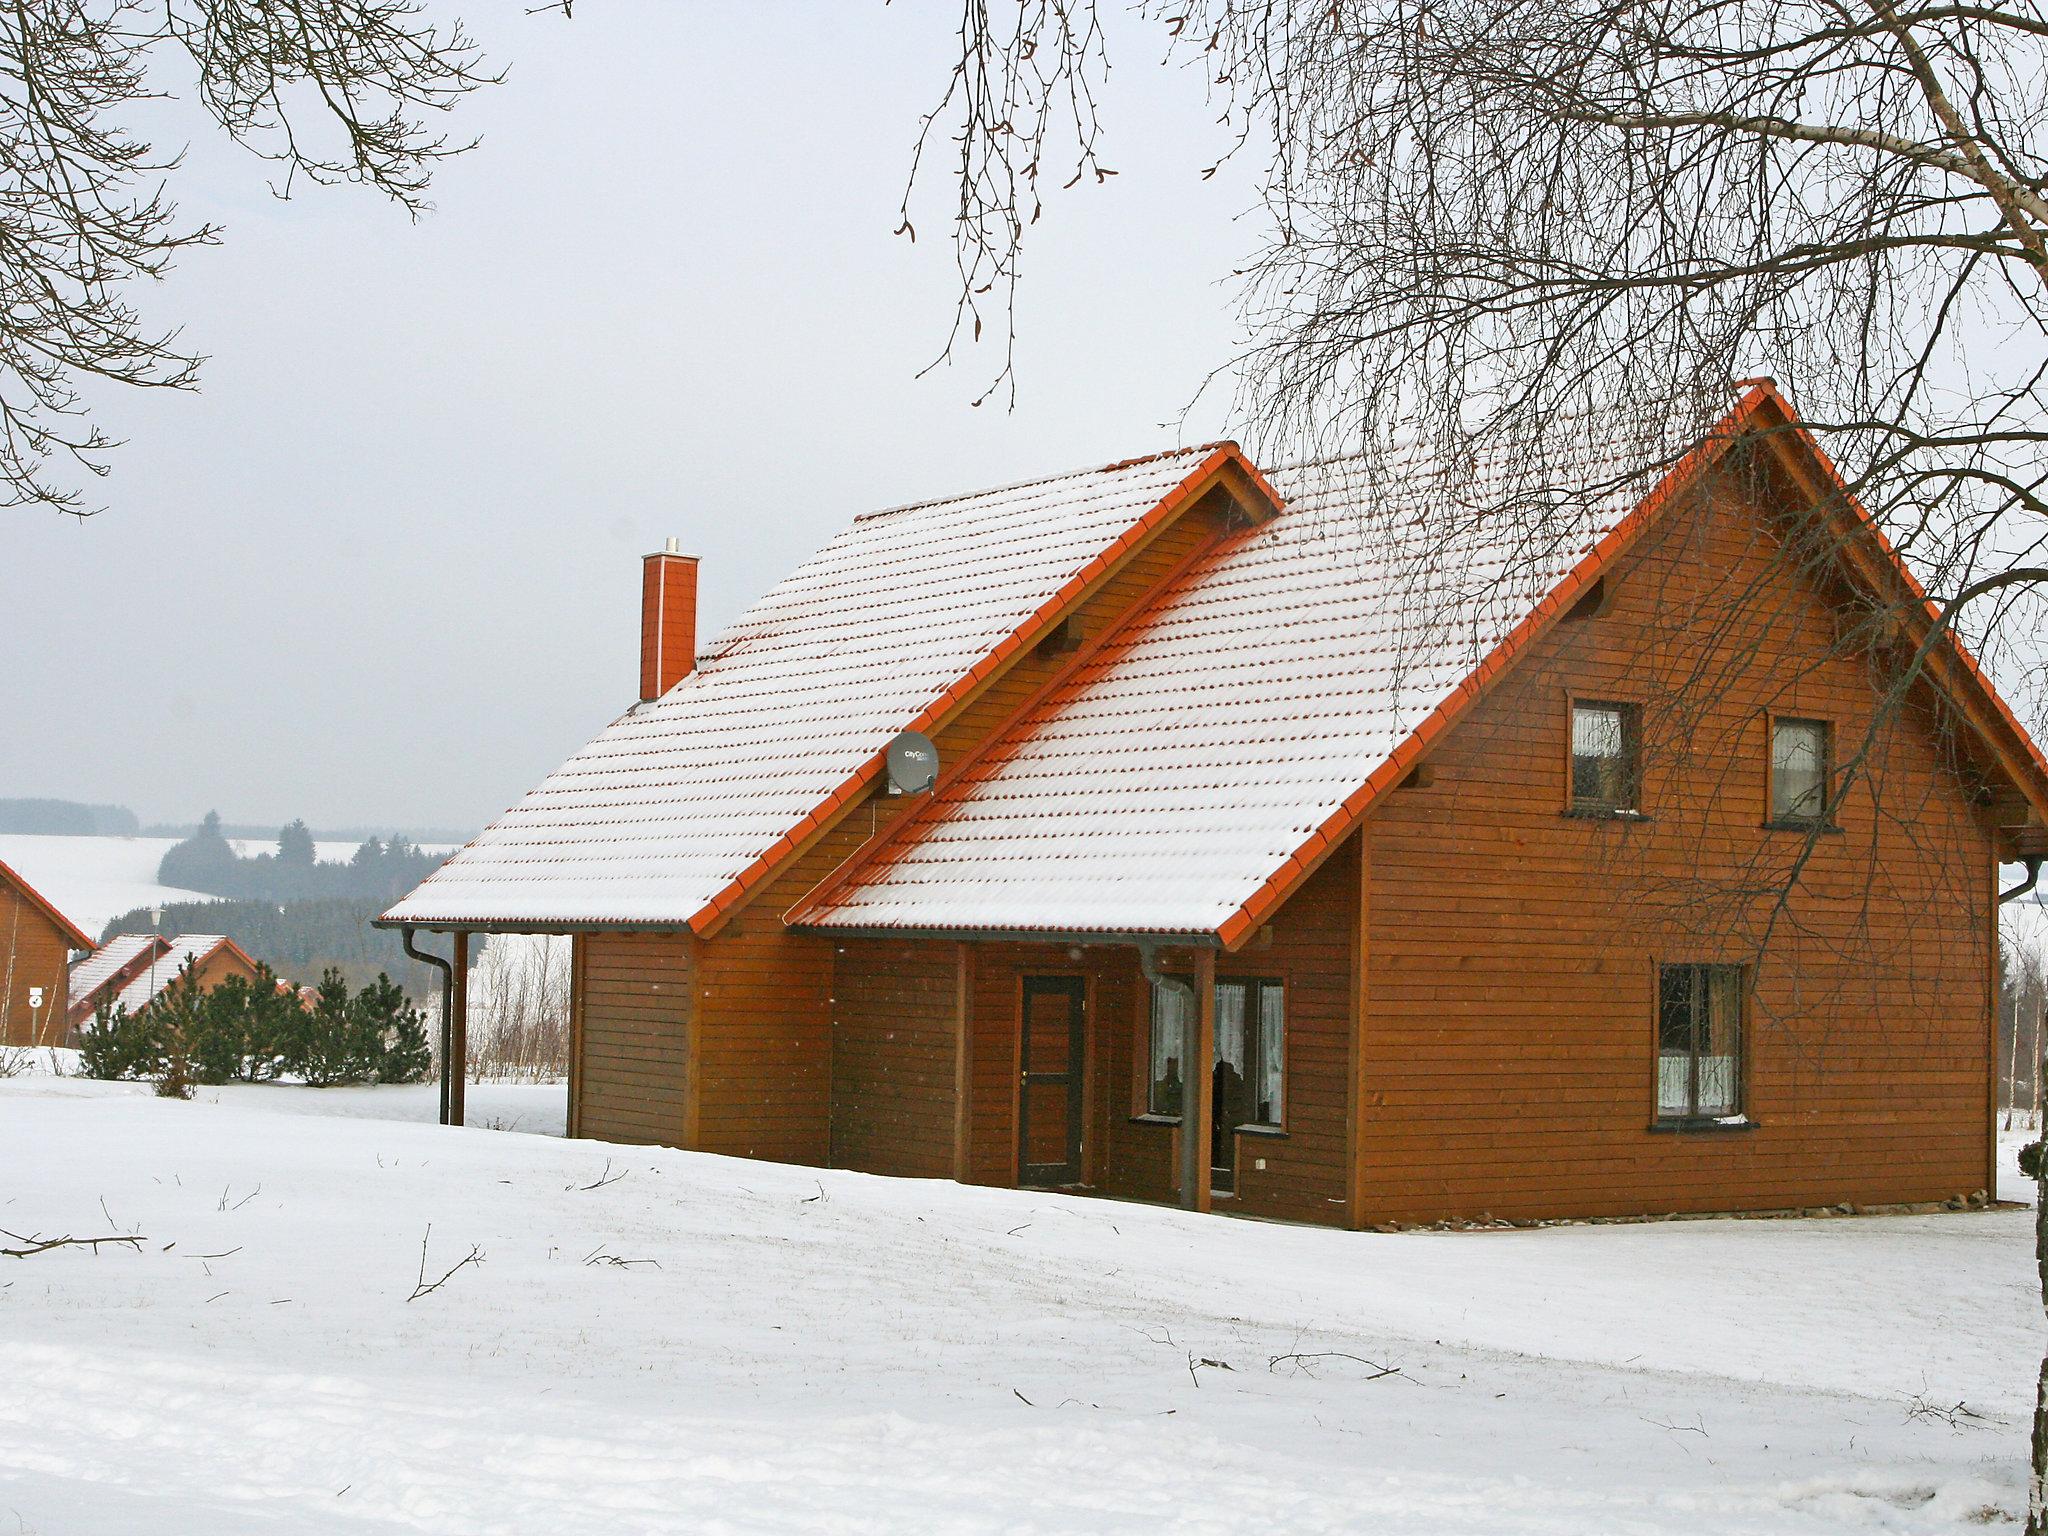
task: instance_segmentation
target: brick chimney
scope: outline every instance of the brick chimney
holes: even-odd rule
[[[694,668],[696,635],[697,557],[679,553],[677,540],[670,538],[664,551],[648,555],[643,561],[640,697],[643,702],[659,698]]]

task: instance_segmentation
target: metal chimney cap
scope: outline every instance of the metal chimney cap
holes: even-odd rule
[[[665,543],[664,553],[672,555],[680,553],[679,539],[674,536],[669,536]]]

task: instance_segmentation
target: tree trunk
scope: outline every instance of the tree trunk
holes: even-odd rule
[[[2048,1536],[2048,1353],[2045,1353],[2037,1382],[2037,1402],[2032,1428],[2026,1536]],[[2044,1317],[2048,1317],[2048,1146],[2036,1164],[2036,1254]],[[2036,1073],[2048,1073],[2048,1051],[2044,1053]],[[2048,1128],[2040,1128],[2036,1133],[2048,1143]]]

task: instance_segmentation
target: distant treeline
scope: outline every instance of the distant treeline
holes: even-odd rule
[[[150,909],[135,909],[109,922],[101,941],[123,933],[225,933],[254,958],[295,983],[317,982],[324,970],[335,969],[355,988],[370,984],[381,971],[395,979],[411,995],[422,999],[439,998],[439,972],[406,957],[399,934],[370,927],[371,920],[390,904],[385,898],[354,897],[283,901],[255,900],[201,901],[164,905],[156,922]],[[450,942],[444,936],[424,934],[417,939],[422,948],[447,956]],[[481,953],[485,936],[476,934],[471,940],[472,954]]]
[[[138,819],[132,811],[123,806],[87,804],[58,799],[0,799],[0,833],[84,836],[95,835],[133,836],[139,832]]]
[[[388,904],[411,890],[440,864],[441,856],[425,853],[399,834],[387,840],[366,837],[347,863],[316,861],[313,835],[303,821],[293,821],[279,832],[276,851],[247,857],[239,855],[224,834],[217,814],[210,812],[197,832],[166,851],[158,867],[158,883],[227,898],[279,902],[325,898],[364,898]]]

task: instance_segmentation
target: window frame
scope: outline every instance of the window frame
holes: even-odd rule
[[[1839,830],[1831,816],[1835,787],[1835,728],[1832,719],[1818,716],[1781,713],[1766,710],[1765,715],[1763,826],[1767,829],[1807,832]],[[1777,735],[1780,724],[1819,726],[1822,736],[1821,792],[1822,804],[1819,813],[1811,817],[1779,815],[1777,808]]]
[[[1642,743],[1642,706],[1639,701],[1567,690],[1565,695],[1564,770],[1563,797],[1564,814],[1579,819],[1629,821],[1648,820],[1644,810],[1645,790]],[[1576,788],[1576,718],[1581,709],[1613,711],[1620,715],[1628,804],[1619,806],[1579,800]]]
[[[1649,1131],[1664,1133],[1713,1133],[1750,1131],[1758,1128],[1751,1102],[1751,975],[1749,965],[1737,962],[1653,959],[1650,966],[1651,996],[1650,1038],[1651,1048]],[[1736,978],[1737,1017],[1735,1023],[1733,1109],[1728,1115],[1704,1115],[1699,1112],[1699,1065],[1698,1032],[1695,1026],[1688,1075],[1688,1109],[1683,1113],[1668,1113],[1664,1107],[1662,1090],[1664,974],[1675,969],[1695,972],[1695,1007],[1700,990],[1712,991],[1705,978],[1714,972],[1733,973]]]
[[[1267,988],[1279,993],[1281,1000],[1279,1060],[1277,1064],[1280,1112],[1273,1121],[1246,1120],[1229,1125],[1234,1133],[1285,1138],[1289,1103],[1288,996],[1292,988],[1285,974],[1278,971],[1246,975],[1220,974],[1215,977],[1215,987],[1240,986],[1246,988],[1246,1017],[1249,1025],[1259,1026],[1262,1000]],[[1160,988],[1148,984],[1143,990],[1148,1003],[1142,1027],[1136,1034],[1136,1079],[1134,1086],[1132,1119],[1147,1123],[1179,1126],[1184,1114],[1157,1110],[1152,1107],[1152,1066],[1158,1021],[1156,1002]],[[1177,982],[1192,992],[1195,976],[1181,971],[1160,972],[1161,982]],[[1252,1061],[1252,1046],[1263,1041],[1262,1026],[1247,1044],[1247,1062]],[[1208,1064],[1212,1077],[1216,1062]],[[1183,1066],[1183,1095],[1186,1079]],[[1179,1055],[1185,1058],[1185,1045]]]

